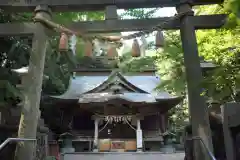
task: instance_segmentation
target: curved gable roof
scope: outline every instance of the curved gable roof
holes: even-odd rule
[[[80,96],[84,94],[89,93],[94,93],[105,87],[106,87],[110,84],[116,83],[116,81],[120,81],[120,83],[124,84],[124,87],[128,87],[128,89],[134,91],[132,92],[150,94],[156,97],[156,101],[158,99],[170,99],[174,98],[173,96],[166,92],[157,92],[155,89],[160,82],[160,78],[158,76],[154,75],[130,75],[126,76],[122,75],[119,71],[115,71],[108,75],[95,75],[81,76],[77,76],[73,78],[70,79],[69,87],[65,93],[59,96],[50,96],[52,97],[60,99],[79,99]]]
[[[113,84],[117,85],[121,84],[126,88],[132,91],[133,92],[146,93],[150,93],[145,90],[134,85],[135,84],[130,82],[118,71],[114,71],[116,72],[112,72],[106,81],[105,81],[100,85],[95,88],[94,89],[87,92],[88,93],[98,92],[106,89],[109,85]]]

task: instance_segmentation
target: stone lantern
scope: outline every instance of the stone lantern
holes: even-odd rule
[[[74,136],[70,133],[64,133],[60,135],[60,140],[62,140],[61,154],[62,153],[66,153],[75,152],[75,148],[73,147],[72,142]]]
[[[164,144],[163,145],[160,149],[161,152],[166,153],[175,153],[176,151],[176,150],[173,145],[171,136],[169,135],[165,135],[164,138]]]

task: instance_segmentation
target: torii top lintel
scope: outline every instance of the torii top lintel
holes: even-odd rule
[[[188,2],[192,4],[193,5],[198,5],[217,4],[221,3],[225,0],[86,0],[34,0],[0,0],[0,8],[11,12],[24,12],[33,11],[37,5],[48,5],[54,12],[73,11],[85,11],[87,10],[92,11],[97,10],[101,10],[105,9],[106,6],[112,5],[116,5],[119,9],[140,8],[162,7],[174,7],[179,4],[183,2]]]

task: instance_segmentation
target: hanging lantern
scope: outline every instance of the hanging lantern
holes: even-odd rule
[[[85,42],[85,46],[84,55],[86,56],[91,57],[93,52],[93,45],[91,41],[87,41]]]
[[[118,56],[118,51],[117,53],[116,47],[112,46],[108,49],[107,54],[109,58],[113,58]]]
[[[62,33],[60,38],[59,45],[59,50],[62,51],[67,51],[68,49],[68,37],[66,33]]]
[[[139,57],[141,53],[140,52],[140,47],[138,42],[137,39],[134,39],[132,46],[132,57]]]
[[[160,48],[164,47],[164,37],[162,31],[157,31],[156,36],[155,44],[156,48]]]

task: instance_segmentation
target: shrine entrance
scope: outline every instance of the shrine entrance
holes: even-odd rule
[[[102,125],[101,124],[99,128],[98,147],[98,151],[101,152],[133,152],[137,151],[137,141],[139,141],[143,138],[137,136],[136,126],[136,122],[135,118],[134,121],[131,116],[105,116],[104,120],[100,120],[100,121],[104,121]]]

